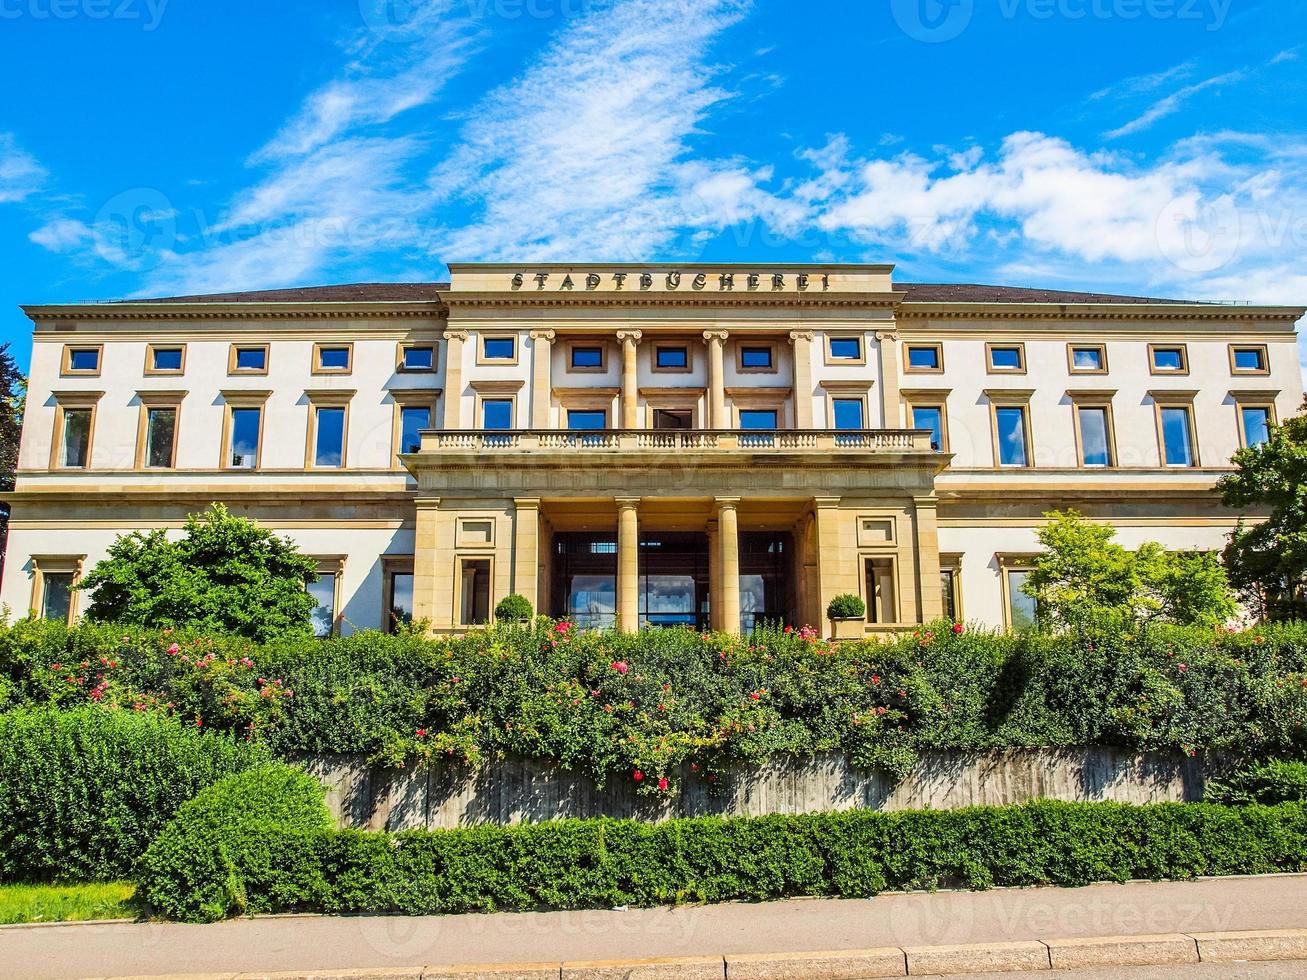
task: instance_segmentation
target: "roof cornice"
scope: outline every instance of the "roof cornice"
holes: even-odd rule
[[[134,321],[263,319],[292,320],[314,319],[325,320],[432,317],[444,317],[448,312],[441,301],[394,301],[278,303],[168,303],[155,301],[146,303],[35,305],[20,307],[29,318],[38,323],[49,320],[106,321]]]
[[[1050,303],[997,303],[915,302],[905,301],[898,306],[897,316],[904,320],[920,318],[969,320],[1007,319],[1146,320],[1246,320],[1295,322],[1307,314],[1307,308],[1276,306],[1239,306],[1193,303],[1068,304]]]

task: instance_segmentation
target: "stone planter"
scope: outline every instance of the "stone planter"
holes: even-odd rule
[[[865,637],[865,620],[861,618],[851,619],[832,619],[832,632],[831,639],[838,641],[858,640]]]

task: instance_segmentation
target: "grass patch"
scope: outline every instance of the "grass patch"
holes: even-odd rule
[[[39,885],[0,885],[0,925],[68,921],[84,921],[139,917],[140,910],[135,900],[136,885],[127,881],[97,884]]]

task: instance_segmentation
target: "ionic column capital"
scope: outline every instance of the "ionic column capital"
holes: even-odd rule
[[[630,510],[638,510],[642,498],[636,497],[623,496],[614,498],[619,511]]]
[[[719,497],[715,497],[715,502],[718,512],[725,510],[735,510],[742,498],[738,497]]]
[[[617,340],[624,344],[639,344],[643,336],[642,331],[637,329],[626,329],[617,331],[616,336]]]
[[[470,336],[466,329],[447,329],[442,334],[442,338],[447,342],[453,341],[466,342]]]
[[[799,330],[797,331],[791,331],[788,335],[789,343],[804,342],[812,342],[814,338],[814,331],[810,330]]]
[[[899,342],[900,336],[897,330],[877,330],[874,335],[877,341],[895,343]]]
[[[530,331],[529,335],[533,342],[539,342],[552,343],[556,337],[556,331],[549,329],[538,329]]]
[[[729,336],[729,332],[725,330],[709,330],[703,332],[703,340],[711,342],[725,342]]]

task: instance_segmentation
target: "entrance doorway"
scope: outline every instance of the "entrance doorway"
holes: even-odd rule
[[[746,635],[766,623],[786,625],[795,623],[795,593],[794,540],[792,534],[776,532],[741,532],[740,537],[740,594],[741,630]]]
[[[640,597],[639,616],[640,626],[686,626],[696,629],[706,628],[710,622],[710,599],[708,541],[706,534],[689,532],[654,532],[640,535]]]

